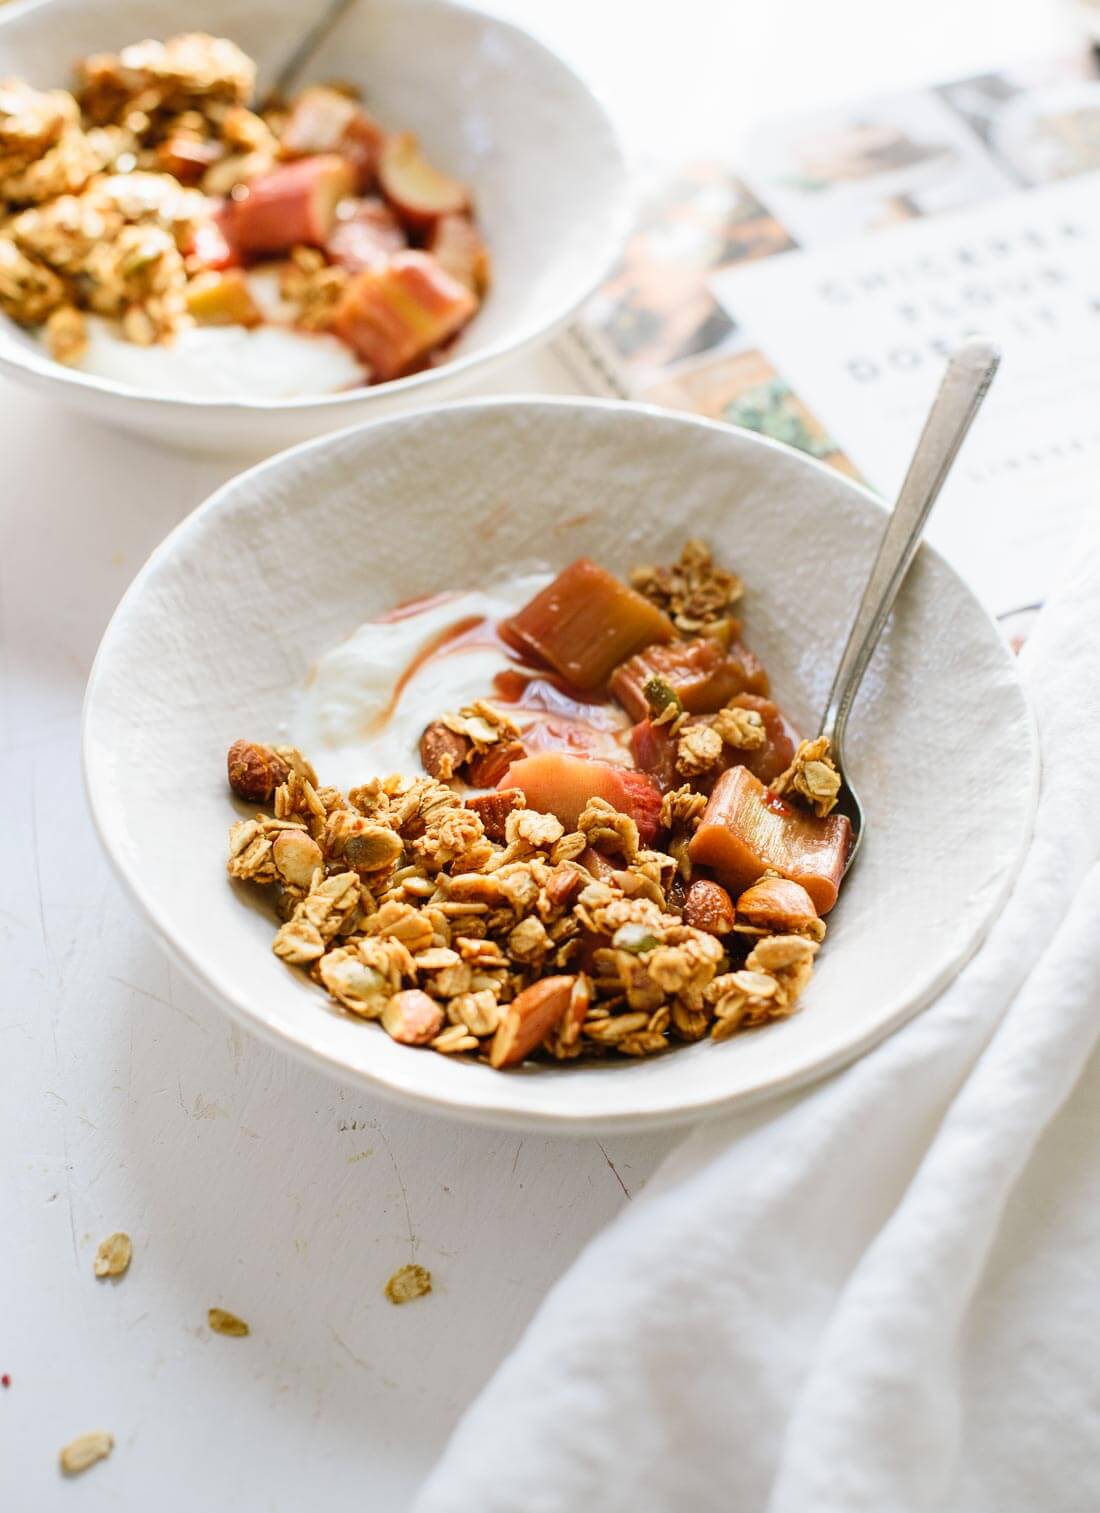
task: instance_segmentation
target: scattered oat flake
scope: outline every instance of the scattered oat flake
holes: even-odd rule
[[[207,1318],[209,1327],[216,1333],[232,1337],[244,1337],[249,1335],[250,1327],[245,1321],[229,1311],[217,1307],[213,1307],[208,1310]]]
[[[97,1430],[78,1436],[63,1448],[59,1454],[59,1460],[62,1471],[68,1475],[76,1475],[86,1470],[94,1464],[110,1455],[114,1447],[114,1437],[105,1431]]]
[[[417,1264],[409,1264],[402,1267],[391,1276],[385,1287],[385,1294],[394,1305],[400,1305],[431,1292],[432,1288],[432,1279],[429,1271]]]
[[[98,1248],[94,1261],[94,1272],[97,1277],[120,1276],[126,1272],[130,1264],[132,1256],[132,1243],[130,1238],[125,1232],[115,1232],[102,1241]]]

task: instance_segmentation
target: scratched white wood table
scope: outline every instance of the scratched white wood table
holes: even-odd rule
[[[6,383],[0,384],[0,947],[0,1376],[0,1508],[13,1513],[69,1508],[290,1510],[319,1507],[402,1510],[460,1414],[580,1247],[632,1198],[674,1139],[673,1135],[570,1141],[488,1132],[407,1113],[337,1084],[248,1038],[171,968],[110,877],[87,818],[78,766],[83,685],[104,624],[148,551],[235,466],[164,451],[70,418]],[[899,29],[901,7],[872,0],[788,0],[780,39],[764,5],[680,3],[685,53],[654,120],[653,78],[667,74],[667,21],[625,2],[509,0],[497,7],[539,29],[601,85],[634,146],[670,156],[711,152],[751,117],[1054,48],[1069,35],[1052,0],[1001,7],[978,0],[926,0]],[[55,1454],[70,1437],[99,1427],[117,1439],[113,1458],[74,1483],[59,1478]],[[134,1265],[119,1282],[96,1281],[91,1270],[96,1243],[117,1228],[134,1236]],[[382,1294],[389,1274],[413,1259],[433,1272],[433,1294],[397,1309]],[[212,1336],[204,1318],[215,1303],[242,1314],[253,1328],[247,1341]],[[569,387],[528,364],[505,375],[499,387]],[[187,845],[187,792],[179,792],[179,845]]]

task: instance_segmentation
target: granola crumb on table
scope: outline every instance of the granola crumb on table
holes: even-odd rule
[[[533,1056],[566,1064],[579,1057],[644,1057],[709,1036],[718,1040],[796,1012],[826,928],[805,887],[767,869],[736,897],[714,877],[693,874],[690,850],[720,764],[750,759],[768,739],[760,713],[733,703],[702,720],[679,715],[670,730],[676,777],[661,797],[656,841],[643,847],[637,820],[602,797],[590,796],[569,830],[556,815],[530,807],[521,788],[470,791],[471,765],[518,744],[522,730],[511,716],[483,699],[429,722],[420,745],[425,774],[375,777],[346,793],[321,785],[308,761],[296,749],[236,741],[227,759],[230,786],[238,796],[266,806],[232,825],[227,866],[230,877],[269,889],[280,920],[272,948],[287,964],[305,970],[343,1010],[379,1024],[397,1042],[450,1056],[470,1054],[501,1070]],[[689,543],[675,568],[641,570],[632,581],[695,634],[699,625],[723,619],[742,591],[739,579],[716,568],[702,543]],[[826,741],[806,741],[771,790],[823,817],[836,805],[840,782]],[[657,697],[657,716],[674,701]]]

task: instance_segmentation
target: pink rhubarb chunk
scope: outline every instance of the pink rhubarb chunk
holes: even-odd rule
[[[583,756],[559,751],[542,751],[513,762],[499,784],[499,788],[519,788],[525,794],[528,806],[541,812],[554,814],[568,830],[574,830],[581,813],[591,798],[599,797],[635,820],[642,843],[648,845],[656,835],[662,795],[655,782],[646,774]]]

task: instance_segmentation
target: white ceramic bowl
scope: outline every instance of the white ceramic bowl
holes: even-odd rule
[[[470,184],[493,259],[494,279],[489,296],[446,365],[386,384],[313,399],[212,401],[160,397],[65,368],[7,318],[0,316],[0,371],[103,420],[149,436],[211,450],[230,449],[259,454],[369,418],[469,389],[492,365],[550,333],[571,315],[602,278],[621,241],[627,214],[626,174],[614,129],[592,94],[561,60],[516,27],[449,0],[361,0],[341,21],[302,81],[339,77],[358,83],[383,124],[416,131],[432,161]],[[157,0],[17,0],[0,9],[0,76],[19,75],[42,87],[68,84],[74,59],[93,51],[112,50],[146,36],[163,37],[185,29],[228,35],[271,71],[304,27],[301,0],[190,0],[185,9]]]
[[[746,578],[746,636],[770,670],[777,696],[803,730],[813,729],[882,528],[882,509],[866,491],[794,451],[733,428],[636,406],[535,399],[473,402],[384,421],[293,450],[231,481],[178,527],[138,575],[105,634],[88,688],[84,735],[85,772],[93,815],[113,864],[176,961],[247,1026],[338,1074],[417,1105],[486,1121],[573,1130],[644,1126],[695,1118],[795,1086],[853,1059],[926,1004],[974,949],[1004,897],[1030,830],[1038,765],[1031,721],[1009,651],[971,593],[936,553],[922,549],[873,663],[851,727],[850,769],[869,819],[866,841],[836,909],[803,1012],[789,1021],[717,1045],[709,1041],[639,1063],[527,1067],[505,1074],[400,1045],[334,1007],[317,987],[272,956],[273,920],[223,873],[227,826],[238,815],[224,782],[224,752],[235,737],[274,738],[316,658],[368,617],[411,597],[588,554],[614,568],[674,557],[686,535],[703,534]],[[990,753],[1012,754],[989,780]]]

